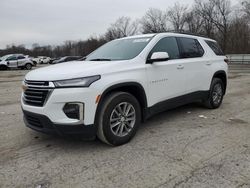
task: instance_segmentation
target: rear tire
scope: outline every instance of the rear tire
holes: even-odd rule
[[[210,109],[215,109],[219,108],[223,100],[224,95],[225,91],[224,85],[221,79],[217,78],[213,78],[210,88],[208,100],[204,101],[205,108],[206,107]]]
[[[105,98],[100,110],[98,114],[97,123],[98,128],[97,133],[98,138],[102,141],[108,144],[113,146],[117,146],[122,145],[129,142],[135,135],[140,124],[141,120],[141,109],[139,103],[136,98],[132,95],[128,93],[122,92],[115,92],[117,93],[112,93]]]
[[[32,68],[32,64],[28,63],[25,65],[25,69],[27,70],[31,70]]]

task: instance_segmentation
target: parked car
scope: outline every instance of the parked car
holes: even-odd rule
[[[83,57],[79,59],[77,60],[79,61],[85,61],[87,57]]]
[[[37,62],[34,57],[27,55],[25,56],[30,59],[32,61],[34,65],[32,66],[37,66]]]
[[[33,61],[37,62],[37,64],[48,64],[50,62],[51,58],[49,57],[43,56],[40,56],[33,58]]]
[[[40,58],[38,57],[34,57],[33,56],[32,61],[36,62],[36,64],[40,64]]]
[[[53,62],[60,59],[60,57],[56,57],[58,58],[51,58],[49,64],[53,64]]]
[[[11,68],[18,68],[30,70],[34,64],[31,60],[31,59],[26,56],[25,56],[22,54],[10,54],[2,57],[0,63],[0,70],[5,70]]]
[[[25,77],[23,84],[23,91],[21,103],[24,115],[25,124],[34,130],[46,133],[53,133],[63,135],[78,135],[89,138],[93,138],[97,135],[100,140],[114,146],[125,144],[131,140],[136,133],[141,122],[155,114],[178,106],[193,102],[200,102],[210,109],[219,108],[226,92],[228,69],[227,60],[217,43],[212,39],[189,35],[170,33],[163,33],[159,34],[150,34],[130,37],[114,40],[102,46],[88,56],[84,62],[78,61],[65,63],[39,69],[29,72]]]
[[[63,57],[59,59],[52,62],[52,64],[56,64],[66,62],[78,60],[82,58],[81,56],[65,56],[67,57]]]
[[[48,64],[49,63],[51,58],[49,57],[43,56],[39,56],[40,58],[40,64]]]

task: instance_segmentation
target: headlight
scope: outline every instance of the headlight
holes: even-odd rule
[[[55,86],[60,88],[65,87],[88,87],[93,83],[101,78],[101,76],[99,75],[95,76],[81,78],[71,79],[66,80],[54,81]]]

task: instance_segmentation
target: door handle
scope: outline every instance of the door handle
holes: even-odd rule
[[[177,69],[184,69],[184,65],[179,65],[178,64]]]
[[[206,62],[206,65],[209,65],[207,66],[211,65],[211,62]]]

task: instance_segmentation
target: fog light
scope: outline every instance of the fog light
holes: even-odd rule
[[[63,106],[63,111],[68,118],[72,119],[83,120],[84,108],[84,104],[82,103],[66,103],[64,107]]]

